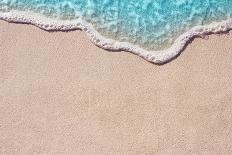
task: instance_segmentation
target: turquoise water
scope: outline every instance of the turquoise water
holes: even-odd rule
[[[118,40],[132,43],[148,50],[161,50],[170,47],[178,36],[195,26],[208,24],[214,21],[220,21],[228,19],[232,17],[232,0],[0,0],[0,12],[6,12],[12,10],[28,10],[40,13],[50,17],[51,18],[59,18],[64,20],[68,20],[82,18],[88,22],[93,24],[95,29],[104,36]]]

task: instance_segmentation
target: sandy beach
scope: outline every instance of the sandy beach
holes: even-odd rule
[[[186,154],[225,155],[232,154],[232,42],[232,35],[212,35],[207,39],[195,39],[178,58],[167,64],[159,66],[148,62],[138,56],[125,52],[109,52],[93,45],[82,31],[62,32],[46,32],[32,25],[14,24],[0,21],[0,154],[31,154],[44,154],[103,155],[107,154],[112,155],[182,155]]]

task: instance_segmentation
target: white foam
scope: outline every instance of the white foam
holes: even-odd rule
[[[178,37],[170,48],[164,50],[158,51],[148,51],[130,43],[126,42],[119,42],[115,40],[104,37],[95,30],[92,24],[88,23],[80,18],[76,20],[64,20],[49,18],[45,16],[38,13],[31,12],[25,11],[19,11],[13,10],[9,12],[0,12],[0,19],[10,22],[25,23],[34,25],[42,29],[50,31],[55,30],[66,31],[76,29],[80,29],[86,32],[86,33],[94,44],[104,49],[112,51],[125,51],[130,52],[141,57],[150,62],[157,64],[162,64],[167,62],[179,55],[181,51],[183,51],[185,47],[192,38],[196,36],[202,36],[206,35],[210,33],[218,33],[227,31],[232,29],[232,19],[227,20],[222,22],[215,22],[211,24],[203,26],[197,26],[191,29],[187,32]]]

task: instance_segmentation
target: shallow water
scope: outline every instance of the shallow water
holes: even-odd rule
[[[170,47],[178,36],[195,26],[208,24],[214,21],[220,21],[232,18],[232,0],[0,0],[0,11],[5,12],[12,10],[28,10],[40,13],[50,17],[51,18],[60,18],[64,20],[69,20],[78,18],[82,18],[88,22],[93,24],[95,29],[104,36],[110,38],[120,41],[127,42],[137,45],[147,50],[162,50]]]

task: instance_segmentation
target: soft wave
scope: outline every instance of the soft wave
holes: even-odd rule
[[[213,33],[218,33],[227,31],[232,29],[232,18],[225,21],[220,22],[216,22],[206,25],[196,26],[191,29],[177,38],[170,48],[164,50],[152,51],[146,50],[136,45],[126,42],[121,42],[111,39],[107,38],[103,36],[94,29],[93,25],[80,18],[76,20],[66,20],[50,18],[47,17],[38,13],[31,12],[25,11],[12,10],[8,12],[0,12],[0,19],[10,22],[25,23],[34,25],[42,29],[49,31],[67,31],[71,30],[78,29],[85,31],[88,36],[93,43],[101,48],[106,49],[112,51],[123,51],[130,52],[141,57],[150,62],[157,64],[162,64],[167,62],[178,56],[184,49],[186,47],[190,40],[194,38],[194,37],[207,35]]]

